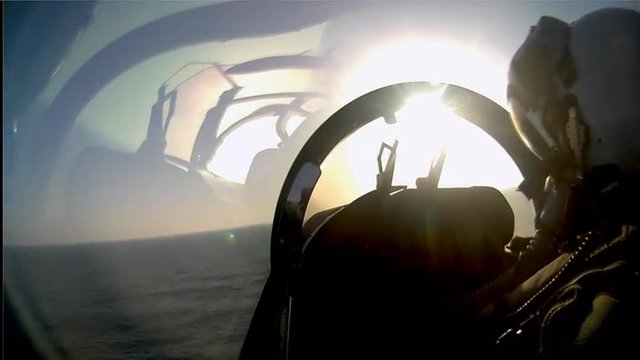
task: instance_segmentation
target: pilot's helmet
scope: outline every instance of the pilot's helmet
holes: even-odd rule
[[[632,10],[609,8],[590,13],[570,24],[551,17],[542,17],[512,58],[509,71],[509,82],[507,94],[514,124],[521,137],[535,154],[549,165],[550,174],[578,181],[596,167],[603,165],[615,165],[622,172],[637,169],[640,164],[640,77],[640,13]]]

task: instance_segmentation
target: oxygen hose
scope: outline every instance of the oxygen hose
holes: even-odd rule
[[[628,244],[630,241],[625,241],[631,234],[635,234],[635,228],[626,226],[622,230],[621,234],[610,241],[601,241],[607,238],[609,234],[591,232],[578,236],[579,244],[575,250],[571,253],[562,267],[531,296],[514,311],[506,315],[508,322],[516,325],[511,327],[498,337],[496,344],[501,345],[505,343],[514,336],[520,334],[527,325],[539,315],[539,309],[552,298],[553,294],[563,286],[571,282],[571,280],[580,274],[580,271],[584,270],[584,265],[606,256],[617,250],[624,244]]]
[[[459,311],[467,312],[472,316],[482,313],[489,306],[493,304],[505,294],[517,287],[520,284],[557,257],[558,253],[554,251],[554,248],[548,245],[550,242],[544,240],[547,235],[546,232],[538,231],[535,237],[526,239],[522,238],[515,238],[512,243],[526,241],[526,245],[520,246],[522,250],[515,250],[518,255],[518,259],[515,264],[501,275],[486,285],[469,294],[468,294],[449,303],[450,307]]]

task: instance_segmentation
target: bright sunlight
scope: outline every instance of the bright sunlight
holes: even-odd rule
[[[382,142],[392,145],[395,140],[399,141],[393,184],[415,187],[417,177],[426,177],[429,173],[431,162],[444,149],[446,158],[438,187],[490,186],[502,190],[515,188],[522,180],[522,176],[514,162],[502,147],[488,134],[472,123],[456,115],[442,102],[441,97],[444,87],[439,91],[417,94],[407,100],[405,106],[396,112],[397,123],[389,124],[380,118],[371,122],[359,129],[335,148],[321,166],[323,173],[312,196],[309,214],[346,203],[374,189],[376,185],[377,163],[377,155]]]
[[[341,102],[348,102],[357,97],[378,88],[401,82],[426,81],[441,83],[450,83],[470,89],[479,93],[506,107],[505,92],[507,81],[506,73],[508,63],[508,59],[487,54],[474,46],[464,46],[460,44],[435,39],[415,38],[408,37],[384,43],[368,52],[349,72],[341,83],[344,84],[340,96]]]
[[[375,186],[375,176],[377,172],[376,156],[382,140],[391,145],[396,138],[400,141],[394,183],[414,186],[416,178],[427,175],[432,158],[444,149],[447,155],[440,182],[441,186],[458,186],[489,185],[498,188],[516,187],[522,178],[516,166],[500,145],[478,127],[456,116],[441,100],[441,92],[419,95],[407,100],[406,106],[395,114],[399,122],[393,126],[379,120],[370,123],[338,147],[344,147],[344,155],[332,156],[352,173],[353,184],[342,184],[352,191],[342,189],[347,193],[368,191]],[[506,62],[486,55],[472,47],[424,38],[416,39],[404,38],[376,47],[351,66],[351,70],[339,74],[340,89],[326,89],[342,104],[373,90],[394,83],[414,81],[427,81],[460,85],[484,95],[504,106],[504,91],[506,84]],[[266,147],[276,147],[278,142],[272,129],[266,129],[266,122],[259,125],[243,126],[241,131],[227,139],[208,167],[213,172],[229,180],[243,183],[254,154]],[[308,86],[309,76],[288,77],[280,72],[280,83],[286,83],[287,88]],[[230,125],[228,121],[239,117],[231,114],[244,109],[242,103],[231,107],[220,128]],[[299,118],[287,125],[287,134],[291,133],[303,119]],[[274,78],[267,81],[259,76],[253,81],[264,86],[273,84]],[[264,92],[271,92],[268,88],[260,89]]]
[[[314,196],[320,209],[343,204],[375,188],[377,169],[376,157],[381,143],[393,144],[394,140],[399,140],[394,178],[394,184],[414,187],[416,178],[428,175],[432,159],[444,149],[446,157],[440,183],[440,187],[460,187],[484,185],[502,189],[515,188],[523,179],[514,162],[500,145],[484,131],[468,121],[457,116],[441,100],[442,91],[433,93],[420,94],[408,99],[404,107],[395,114],[399,122],[393,125],[388,124],[382,119],[372,121],[338,145],[322,165],[324,175],[320,180]],[[337,96],[340,103],[344,104],[371,91],[389,85],[405,82],[423,81],[455,84],[477,92],[505,107],[505,99],[507,59],[484,53],[472,45],[465,45],[434,39],[407,37],[382,43],[369,51],[339,81],[342,85]]]
[[[405,106],[396,113],[397,123],[392,125],[381,121],[370,129],[365,125],[366,136],[358,136],[352,141],[346,140],[346,155],[349,165],[356,175],[359,189],[371,189],[375,183],[377,168],[374,164],[378,149],[382,141],[391,144],[397,139],[399,143],[393,184],[415,186],[416,177],[428,176],[431,161],[444,149],[446,158],[440,183],[441,187],[485,185],[503,189],[515,187],[522,181],[522,177],[514,162],[500,145],[481,129],[468,121],[455,115],[441,100],[442,90],[426,94],[419,94],[408,99]]]
[[[233,182],[244,183],[245,181],[254,156],[260,151],[271,148],[276,148],[280,140],[275,131],[275,125],[278,117],[273,116],[247,123],[240,127],[226,138],[211,161],[207,166],[211,172]]]

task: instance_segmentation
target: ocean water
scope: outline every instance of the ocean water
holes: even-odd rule
[[[21,319],[27,322],[28,332],[37,338],[48,356],[75,359],[236,359],[269,271],[269,226],[261,226],[211,234],[154,240],[55,246],[5,247],[5,278],[11,298],[22,308]]]

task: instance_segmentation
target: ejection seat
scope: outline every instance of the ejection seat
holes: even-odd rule
[[[342,209],[320,213],[308,220],[307,224],[324,224],[308,238],[293,294],[289,345],[292,359],[364,358],[369,359],[407,358],[408,354],[419,358],[472,355],[477,349],[455,347],[457,338],[474,335],[471,326],[459,327],[465,320],[462,315],[446,312],[446,304],[452,297],[471,291],[508,268],[513,262],[504,252],[504,247],[512,238],[514,227],[514,215],[504,196],[497,189],[486,187],[423,190],[406,189],[390,195],[379,190],[368,193]],[[332,216],[325,221],[316,217]]]

